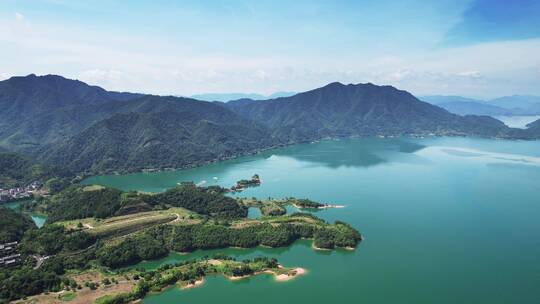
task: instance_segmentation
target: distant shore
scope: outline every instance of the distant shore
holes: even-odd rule
[[[259,154],[266,151],[285,147],[300,144],[316,143],[327,140],[335,140],[361,138],[397,138],[401,137],[414,138],[437,137],[474,137],[474,136],[463,134],[405,134],[383,135],[378,135],[374,134],[369,136],[358,136],[354,135],[341,137],[323,137],[318,139],[302,140],[296,142],[284,143],[262,148],[259,148],[229,156],[219,157],[208,160],[203,160],[192,163],[172,167],[168,166],[152,168],[144,167],[136,167],[132,168],[106,171],[88,172],[80,172],[78,177],[84,180],[86,178],[99,175],[119,175],[139,173],[149,173],[181,170],[197,168],[207,165],[224,161],[231,160],[246,156]],[[514,140],[519,138],[500,137],[488,137],[494,139],[501,139]]]

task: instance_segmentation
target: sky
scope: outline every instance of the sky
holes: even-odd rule
[[[336,81],[344,83],[373,83],[381,85],[391,85],[418,95],[459,95],[478,98],[491,98],[504,95],[523,94],[540,95],[540,0],[474,0],[316,1],[292,0],[254,1],[150,1],[6,0],[0,0],[0,79],[29,74],[56,74],[80,80],[112,90],[186,96],[203,93],[236,92],[267,94],[279,91],[305,91]]]

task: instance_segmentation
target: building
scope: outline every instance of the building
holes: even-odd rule
[[[18,242],[9,242],[11,243],[0,244],[0,267],[7,267],[19,264],[21,261],[21,256],[22,255],[17,252],[18,246]]]

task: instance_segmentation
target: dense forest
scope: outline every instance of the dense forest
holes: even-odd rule
[[[0,207],[0,244],[21,240],[25,232],[28,230],[36,227],[34,223],[30,217],[26,215],[4,207]]]
[[[139,235],[127,238],[121,242],[108,246],[102,247],[97,253],[98,260],[105,266],[115,268],[136,263],[142,260],[156,258],[166,255],[169,251],[188,252],[198,249],[208,249],[232,247],[250,248],[261,245],[271,247],[284,247],[301,238],[313,239],[316,248],[332,249],[336,247],[355,247],[361,239],[361,235],[353,227],[341,222],[329,225],[316,218],[316,224],[305,221],[297,220],[302,217],[314,218],[308,214],[295,214],[286,222],[278,224],[263,223],[241,227],[233,227],[226,225],[214,224],[210,223],[184,226],[163,225],[150,229]]]
[[[36,180],[44,183],[54,191],[62,188],[65,184],[70,182],[70,177],[72,174],[68,171],[55,166],[49,166],[41,164],[28,157],[16,153],[0,152],[0,188],[10,188],[24,186],[29,183]]]
[[[223,194],[223,190],[218,187],[198,187],[191,183],[182,183],[182,184],[159,194],[151,196],[151,201],[153,205],[180,207],[193,211],[200,214],[220,218],[245,218],[247,215],[247,208],[241,205],[234,199]]]
[[[103,188],[87,190],[88,187],[78,186],[72,186],[53,196],[48,201],[46,211],[48,215],[47,222],[54,222],[60,220],[78,219],[90,217],[103,218],[111,216],[115,214],[120,209],[121,197],[122,191],[110,188]]]
[[[162,193],[156,194],[145,194],[133,192],[125,192],[115,189],[97,186],[88,186],[74,185],[53,196],[45,202],[46,206],[45,211],[48,215],[47,223],[65,220],[81,219],[91,217],[102,218],[139,212],[172,207],[181,207],[195,212],[199,214],[220,218],[243,218],[247,216],[247,208],[237,203],[236,199],[223,195],[222,188],[210,187],[198,187],[191,183],[184,183]]]

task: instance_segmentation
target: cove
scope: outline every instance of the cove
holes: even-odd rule
[[[289,196],[345,205],[343,209],[319,210],[316,215],[328,221],[341,220],[350,223],[364,235],[365,239],[355,251],[314,251],[308,241],[300,241],[287,248],[226,249],[182,255],[174,253],[161,260],[144,262],[139,265],[149,269],[163,263],[221,252],[242,258],[263,255],[275,257],[286,266],[298,266],[308,269],[308,274],[288,282],[277,282],[269,276],[260,276],[237,282],[231,282],[221,277],[209,277],[203,287],[187,290],[172,288],[144,299],[143,303],[208,303],[214,300],[224,303],[273,303],[280,301],[303,303],[353,302],[380,303],[540,303],[540,243],[536,234],[540,229],[540,141],[513,141],[470,138],[382,139],[366,138],[362,139],[329,140],[311,144],[302,144],[269,151],[259,154],[188,170],[90,177],[82,183],[112,186],[123,190],[162,191],[184,181],[205,182],[229,187],[240,179],[259,174],[263,182],[260,187],[250,188],[236,195],[241,197],[278,198]]]

